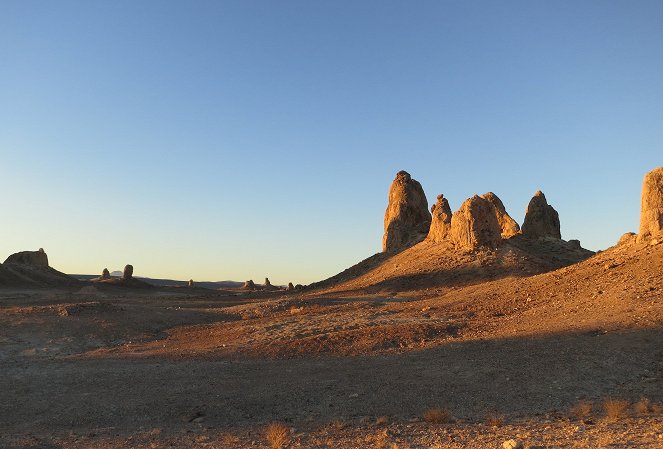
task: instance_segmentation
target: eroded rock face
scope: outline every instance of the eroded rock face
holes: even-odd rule
[[[123,279],[127,280],[132,279],[133,275],[133,266],[129,264],[125,266],[123,273]]]
[[[463,203],[458,211],[453,214],[449,236],[453,243],[458,247],[471,250],[481,247],[494,248],[500,244],[501,240],[501,228],[497,220],[497,215],[493,204],[489,201],[477,195],[474,195]]]
[[[111,276],[109,270],[106,268],[104,268],[101,275],[100,279],[102,280],[106,280],[111,278]]]
[[[520,231],[520,227],[516,221],[508,214],[501,200],[493,192],[489,192],[480,196],[490,202],[494,206],[497,220],[501,229],[501,236],[503,239],[507,239],[519,233]]]
[[[16,264],[29,265],[35,267],[45,268],[49,267],[48,258],[42,247],[37,251],[24,251],[12,254],[6,259],[4,263]]]
[[[422,241],[428,234],[431,223],[431,215],[428,210],[427,200],[421,184],[404,171],[399,171],[392,183],[389,192],[389,200],[384,219],[383,252],[397,252]]]
[[[559,215],[555,209],[547,203],[545,196],[541,191],[537,191],[529,203],[522,228],[522,233],[525,237],[532,238],[551,237],[561,239]]]
[[[452,213],[447,199],[441,194],[437,196],[437,202],[432,206],[431,211],[432,219],[428,235],[428,239],[434,242],[440,242],[447,239],[451,226]]]
[[[246,280],[242,288],[247,289],[253,290],[256,287],[254,281],[252,280],[248,280],[247,282]]]
[[[640,227],[638,237],[638,241],[645,241],[651,238],[659,238],[663,237],[663,167],[658,167],[645,175],[643,183],[641,201]]]

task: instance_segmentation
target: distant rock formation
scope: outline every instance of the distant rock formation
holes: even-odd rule
[[[525,218],[522,227],[522,234],[526,237],[531,238],[552,237],[557,239],[561,239],[560,224],[559,216],[556,210],[547,203],[545,196],[541,191],[537,191],[530,201],[526,211]]]
[[[458,211],[453,214],[451,222],[451,228],[449,234],[451,241],[458,247],[471,250],[481,247],[495,248],[501,241],[501,234],[502,230],[498,222],[495,208],[491,202],[477,195],[474,195],[463,203]]]
[[[267,277],[266,277],[264,282],[264,286],[267,287],[271,286],[271,283]]]
[[[397,252],[422,241],[427,236],[431,223],[431,215],[428,210],[428,203],[421,184],[404,171],[399,171],[392,183],[389,192],[389,200],[384,219],[383,252]]]
[[[48,268],[49,264],[47,255],[41,247],[38,251],[24,251],[12,254],[5,260],[4,264],[16,264],[34,266],[32,267]]]
[[[295,289],[294,284],[293,286],[292,282],[289,282],[287,287],[286,290],[289,291],[294,291]]]
[[[501,229],[501,236],[503,239],[507,239],[519,233],[520,231],[520,227],[516,221],[508,214],[501,200],[492,191],[480,196],[488,201],[494,206],[497,220]]]
[[[125,280],[129,280],[132,279],[133,275],[133,266],[129,264],[125,266],[123,273],[123,277],[121,277]]]
[[[256,286],[253,280],[247,280],[249,281],[245,281],[244,285],[241,287],[244,289],[252,290],[256,288]]]
[[[104,268],[100,277],[101,280],[104,280],[111,279],[111,276],[109,270],[106,268]]]
[[[643,181],[641,201],[640,227],[637,239],[639,242],[646,241],[652,238],[663,238],[663,167],[658,167],[646,174]]]
[[[188,288],[193,288],[194,286],[194,281],[191,279],[190,279],[187,284]]]
[[[440,242],[447,239],[451,227],[452,213],[447,199],[441,194],[437,196],[437,202],[432,206],[431,211],[432,219],[427,239],[434,242]]]

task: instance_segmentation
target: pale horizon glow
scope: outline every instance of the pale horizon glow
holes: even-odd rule
[[[203,1],[195,2],[122,0],[114,2],[7,0],[0,15],[0,209],[0,262],[15,251],[45,249],[52,267],[66,273],[95,274],[133,264],[136,276],[179,279],[289,282],[306,284],[329,277],[381,250],[382,222],[390,183],[398,170],[406,170],[422,184],[430,205],[443,192],[454,211],[471,195],[494,191],[520,225],[532,193],[541,189],[560,215],[563,239],[577,239],[594,251],[612,246],[624,232],[638,232],[641,178],[663,160],[663,1],[425,1],[419,2]]]

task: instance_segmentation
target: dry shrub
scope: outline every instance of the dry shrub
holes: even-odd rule
[[[339,431],[345,428],[346,425],[344,421],[340,419],[335,419],[329,423],[329,427],[334,430]]]
[[[578,419],[582,421],[587,419],[591,416],[593,407],[591,402],[580,400],[571,410],[572,414]]]
[[[265,436],[270,445],[271,449],[282,449],[285,445],[288,439],[289,435],[289,428],[285,424],[278,422],[271,422],[265,429]]]
[[[223,446],[224,447],[231,447],[235,445],[239,444],[240,440],[237,436],[228,433],[222,434],[219,439],[219,441]]]
[[[606,399],[603,404],[604,409],[606,417],[609,421],[615,421],[619,419],[623,418],[627,416],[628,410],[630,404],[627,400],[619,399]]]
[[[439,408],[430,408],[425,411],[423,415],[424,420],[429,423],[438,424],[443,424],[449,422],[451,416],[448,410]]]
[[[389,422],[389,417],[385,415],[381,416],[379,416],[376,420],[376,425],[387,425]]]
[[[649,400],[645,398],[641,398],[639,401],[634,404],[634,408],[635,412],[639,415],[645,415],[649,414],[652,410],[651,404]]]
[[[493,413],[489,413],[486,417],[486,425],[490,426],[491,427],[500,427],[504,424],[505,420],[505,416],[495,412]]]
[[[651,413],[656,414],[663,414],[663,405],[658,403],[651,403],[650,406]]]

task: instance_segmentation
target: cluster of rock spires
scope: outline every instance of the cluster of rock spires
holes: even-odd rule
[[[448,201],[443,195],[438,195],[437,201],[428,213],[426,197],[420,183],[415,180],[405,171],[399,171],[390,188],[388,204],[384,220],[383,252],[398,252],[426,239],[434,242],[451,241],[456,247],[472,250],[480,247],[495,248],[503,239],[507,239],[519,234],[529,238],[550,238],[561,239],[559,216],[553,207],[548,204],[543,192],[537,191],[528,206],[522,230],[518,224],[507,212],[501,200],[492,191],[480,196],[475,195],[464,202],[456,212],[452,214]]]
[[[275,286],[271,284],[270,280],[266,277],[263,285],[258,285],[252,280],[248,280],[244,282],[243,289],[248,290],[282,290],[282,287]],[[294,285],[290,281],[284,291],[300,291],[304,289],[304,286],[300,284]]]

